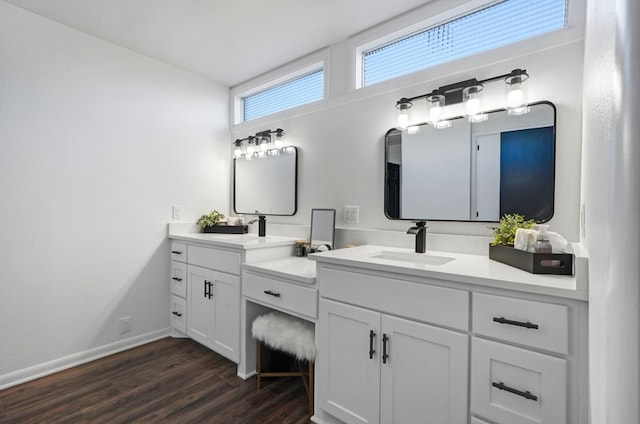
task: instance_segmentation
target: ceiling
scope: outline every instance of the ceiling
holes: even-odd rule
[[[55,21],[159,60],[194,72],[231,87],[312,52],[348,38],[348,37],[422,5],[429,0],[4,0],[7,2]]]

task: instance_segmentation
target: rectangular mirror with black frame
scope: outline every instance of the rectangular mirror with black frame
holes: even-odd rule
[[[234,176],[233,203],[234,211],[239,214],[258,215],[275,215],[286,216],[295,215],[297,208],[297,147],[289,146],[284,148],[271,150],[260,156],[255,156],[249,159],[243,157],[234,159]]]
[[[418,221],[474,221],[497,222],[505,213],[518,213],[540,222],[547,222],[553,215],[554,209],[556,109],[551,102],[539,102],[529,106],[530,112],[522,115],[509,115],[503,110],[489,112],[487,121],[471,123],[463,117],[453,119],[449,128],[438,129],[426,124],[420,125],[411,133],[394,129],[388,131],[385,138],[385,214],[390,219]]]

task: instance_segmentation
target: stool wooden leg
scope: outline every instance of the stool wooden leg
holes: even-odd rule
[[[257,390],[259,391],[261,388],[261,341],[257,340],[256,346],[257,352],[257,356],[256,354],[257,360],[256,366],[257,378]]]
[[[308,391],[309,403],[309,414],[312,415],[314,414],[314,361],[308,360],[308,370],[309,376],[308,381],[309,387]]]

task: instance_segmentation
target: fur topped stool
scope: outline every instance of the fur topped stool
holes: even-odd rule
[[[309,413],[313,415],[313,375],[315,352],[316,354],[314,323],[286,314],[274,311],[257,317],[252,324],[252,335],[257,341],[257,362],[256,366],[257,376],[257,389],[261,389],[261,379],[267,377],[285,377],[298,376],[302,377],[309,401]],[[261,349],[263,344],[272,349],[286,353],[296,358],[300,371],[278,372],[263,372],[261,368]],[[307,362],[306,371],[302,363]]]

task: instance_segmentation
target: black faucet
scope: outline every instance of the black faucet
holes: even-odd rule
[[[265,237],[266,233],[266,216],[262,215],[260,215],[259,218],[259,225],[258,236],[261,237]]]
[[[415,253],[426,253],[426,229],[427,229],[425,221],[420,221],[415,223],[416,225],[408,229],[407,234],[416,234],[415,243]]]

